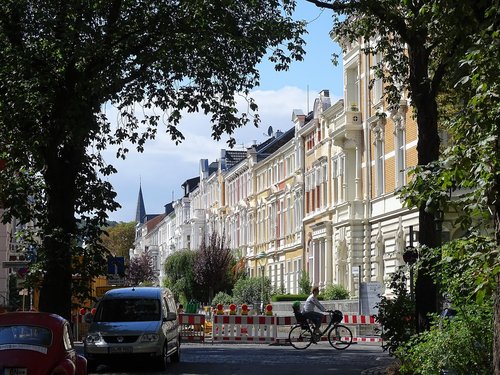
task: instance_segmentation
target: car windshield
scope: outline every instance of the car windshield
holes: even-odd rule
[[[0,345],[11,344],[23,344],[49,347],[52,341],[52,332],[48,329],[40,326],[18,325],[8,325],[6,326],[0,326]]]
[[[159,300],[155,299],[107,299],[100,302],[93,321],[100,322],[117,322],[140,321],[156,321],[160,320],[160,309]]]

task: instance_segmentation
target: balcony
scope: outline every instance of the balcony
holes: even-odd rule
[[[349,110],[344,112],[335,119],[332,130],[330,136],[333,140],[335,145],[342,147],[344,147],[344,142],[349,139],[355,139],[361,134],[362,130],[362,123],[361,112],[358,110]]]

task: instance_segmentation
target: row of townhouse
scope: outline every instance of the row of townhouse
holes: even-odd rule
[[[417,163],[417,130],[408,98],[402,98],[398,109],[390,109],[384,99],[382,80],[374,80],[373,67],[381,57],[364,54],[362,44],[347,45],[343,58],[344,80],[344,98],[332,104],[328,89],[320,92],[310,113],[306,115],[300,110],[292,110],[292,127],[285,132],[277,131],[264,143],[256,144],[244,151],[222,150],[220,160],[210,164],[207,160],[200,160],[199,176],[183,183],[184,197],[165,206],[165,212],[150,219],[143,210],[141,191],[138,206],[136,242],[131,257],[148,249],[154,257],[160,280],[164,277],[162,265],[169,254],[180,249],[198,249],[202,239],[213,231],[226,234],[231,247],[246,261],[247,275],[254,276],[264,274],[270,278],[274,287],[283,288],[289,293],[298,293],[300,275],[305,270],[313,283],[323,287],[329,284],[338,284],[347,288],[353,295],[357,295],[360,281],[384,284],[384,280],[403,263],[403,254],[409,243],[418,243],[418,211],[405,208],[395,192],[407,182],[408,170]],[[449,237],[453,234],[450,225],[444,222],[443,229]]]

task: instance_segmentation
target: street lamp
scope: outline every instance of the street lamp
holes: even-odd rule
[[[264,270],[267,263],[267,257],[265,252],[261,251],[256,257],[259,265],[260,265],[261,269],[261,312],[265,311],[264,310]]]

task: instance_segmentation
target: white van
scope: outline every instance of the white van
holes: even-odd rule
[[[180,345],[179,326],[176,309],[176,304],[172,293],[168,288],[148,287],[130,287],[108,290],[97,305],[95,315],[88,314],[85,319],[90,325],[88,333],[84,341],[84,354],[87,359],[89,371],[94,371],[98,364],[111,362],[115,360],[134,358],[142,359],[148,363],[154,362],[158,369],[165,370],[168,358],[173,362],[178,362],[180,358]]]

